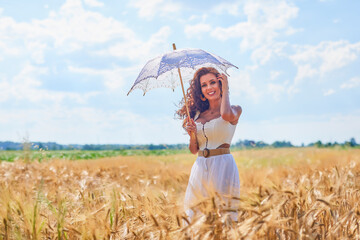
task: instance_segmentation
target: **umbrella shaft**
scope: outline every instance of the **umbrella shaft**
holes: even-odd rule
[[[188,106],[186,97],[183,84],[181,73],[180,68],[178,68],[178,71],[180,79],[182,89],[185,103],[187,114],[190,121],[190,116]],[[174,52],[176,50],[176,46],[174,42],[173,44],[172,44]]]
[[[181,74],[180,69],[179,67],[178,70],[178,71],[180,79],[182,90],[185,103],[187,114],[190,119],[190,117],[189,110],[186,97],[183,83]]]

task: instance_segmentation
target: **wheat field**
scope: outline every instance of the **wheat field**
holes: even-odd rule
[[[130,156],[74,161],[53,159],[40,163],[36,161],[27,164],[19,160],[12,163],[0,161],[0,239],[360,239],[360,205],[360,149],[338,149],[290,148],[281,149],[242,150],[233,153],[239,169],[241,188],[240,198],[234,198],[236,206],[229,208],[215,195],[207,199],[199,199],[198,205],[192,206],[202,212],[190,222],[184,213],[182,204],[191,167],[196,157],[190,154],[182,154],[163,156]],[[237,222],[230,221],[229,212],[237,211],[239,217]]]

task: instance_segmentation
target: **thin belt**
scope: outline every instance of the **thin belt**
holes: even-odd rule
[[[198,152],[198,156],[202,156],[206,158],[213,156],[225,154],[229,154],[230,152],[230,148],[225,148],[213,149],[209,149],[205,148],[204,150],[199,150]]]

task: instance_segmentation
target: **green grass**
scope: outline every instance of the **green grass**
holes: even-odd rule
[[[16,160],[23,160],[27,155],[30,159],[30,161],[37,161],[41,162],[45,160],[54,159],[78,160],[85,159],[94,159],[110,157],[123,156],[146,156],[153,155],[158,156],[169,155],[173,155],[181,153],[188,153],[188,149],[180,150],[169,149],[161,150],[137,150],[128,149],[124,150],[115,150],[93,151],[74,150],[56,151],[45,151],[41,150],[23,151],[0,151],[0,161],[5,161],[12,162]]]
[[[38,161],[40,162],[52,159],[79,160],[106,158],[120,156],[169,156],[179,154],[189,154],[191,155],[188,149],[173,149],[151,150],[132,149],[112,150],[54,150],[44,150],[40,150],[10,151],[0,151],[0,162],[3,161],[12,162],[17,160],[32,161]],[[268,166],[270,160],[274,165],[275,161],[278,165],[282,165],[285,163],[291,164],[294,160],[294,156],[290,154],[292,156],[286,156],[289,154],[286,149],[297,149],[295,148],[281,148],[274,156],[274,152],[273,148],[255,149],[241,149],[232,147],[230,152],[235,153],[235,152],[242,153],[249,152],[250,155],[243,156],[243,154],[235,154],[234,157],[243,164],[250,161],[252,167],[255,162],[263,162],[265,163],[260,165]],[[264,155],[261,159],[257,159],[260,157],[254,152],[261,151]],[[328,148],[335,150],[347,150],[351,148]],[[304,156],[296,156],[296,158],[301,158]],[[316,148],[304,148],[307,149],[318,149]],[[254,154],[258,157],[252,157]]]

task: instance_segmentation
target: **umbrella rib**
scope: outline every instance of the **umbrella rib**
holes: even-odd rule
[[[143,96],[145,96],[145,95],[147,91],[146,92],[147,88],[148,84],[149,84],[150,78],[147,78],[147,80],[146,85],[144,89],[144,93]]]
[[[185,50],[186,59],[190,59],[190,58],[187,52]],[[195,66],[193,65],[191,61],[189,61],[192,69],[195,69]]]
[[[157,76],[155,77],[156,79],[161,75],[164,73],[159,74],[161,73],[159,73],[161,68],[160,69],[161,63],[162,63],[164,58],[166,58],[164,57],[168,55],[166,54],[164,54],[161,58],[159,65],[159,67],[157,71]]]
[[[232,66],[238,69],[239,68],[228,61],[224,59],[219,56],[216,55],[212,53],[208,53],[207,51],[208,54],[212,56],[222,65],[227,69],[231,66]],[[219,58],[225,61],[226,63],[226,64],[219,61],[218,58]]]
[[[127,97],[133,89],[134,87],[134,85],[133,85],[127,94]]]
[[[204,51],[205,54],[214,58],[218,63],[218,64],[222,65],[226,67],[226,65],[218,60],[213,54],[209,53]]]

